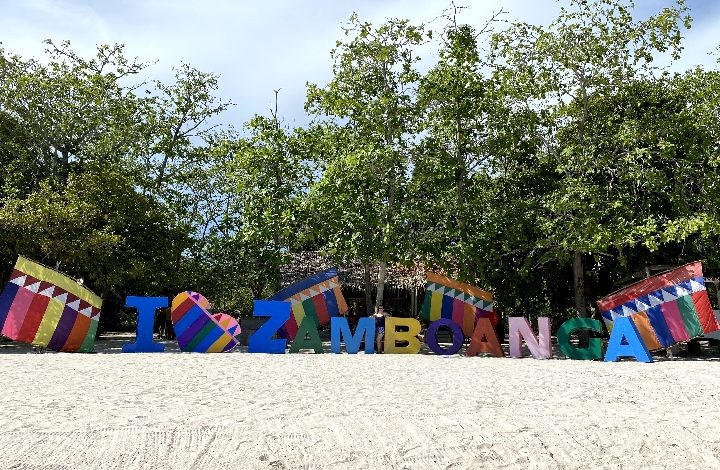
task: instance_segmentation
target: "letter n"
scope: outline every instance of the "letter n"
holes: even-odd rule
[[[547,317],[538,317],[539,337],[536,337],[527,319],[522,317],[509,317],[509,332],[510,356],[516,358],[522,357],[522,341],[524,340],[533,357],[537,359],[548,359],[552,357],[552,349],[550,331],[550,319]]]

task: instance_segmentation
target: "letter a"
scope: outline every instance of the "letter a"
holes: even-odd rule
[[[294,340],[290,347],[289,353],[297,353],[302,349],[313,349],[315,353],[323,353],[322,343],[316,325],[315,319],[307,314],[303,319],[300,324]]]
[[[614,321],[612,332],[610,336],[604,360],[609,363],[615,361],[620,357],[634,357],[637,361],[648,363],[654,362],[633,321],[628,317],[617,317]],[[624,339],[627,344],[622,344]]]
[[[497,337],[496,333],[489,318],[481,317],[477,321],[470,344],[467,349],[466,356],[475,356],[482,352],[491,354],[496,357],[504,357],[505,355]]]

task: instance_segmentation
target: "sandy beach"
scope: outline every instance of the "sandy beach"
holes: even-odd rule
[[[104,468],[109,469],[272,468],[720,468],[720,360],[673,360],[644,364],[632,362],[609,363],[553,360],[440,357],[429,355],[252,355],[240,351],[227,354],[115,354],[122,340],[98,342],[99,354],[28,354],[26,349],[2,343],[2,404],[0,408],[0,468]]]

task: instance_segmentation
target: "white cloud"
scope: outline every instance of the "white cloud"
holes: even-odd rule
[[[105,20],[90,9],[80,4],[48,0],[31,0],[2,7],[3,15],[0,20],[1,42],[13,52],[26,56],[39,56],[46,47],[41,41],[49,38],[58,42],[65,39],[78,38],[74,46],[80,53],[92,53],[94,43],[102,43],[110,41],[111,37]],[[94,42],[87,41],[88,38],[94,38]]]

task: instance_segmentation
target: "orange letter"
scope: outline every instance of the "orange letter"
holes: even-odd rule
[[[496,357],[505,357],[504,352],[500,344],[494,329],[489,318],[480,317],[477,321],[470,344],[467,349],[467,356],[475,356],[481,352],[488,353]]]

